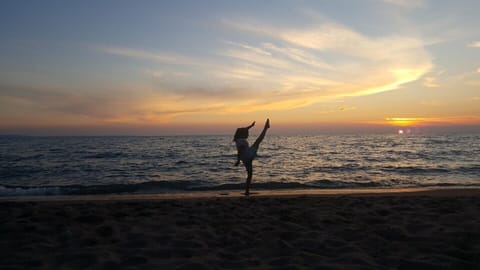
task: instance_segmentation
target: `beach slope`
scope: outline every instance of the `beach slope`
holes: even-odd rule
[[[233,196],[143,197],[124,199],[120,196],[106,200],[85,199],[69,200],[0,200],[0,227],[1,269],[233,269],[463,269],[480,269],[480,190],[441,190],[432,191],[381,193],[318,194],[302,193],[278,195],[263,193],[250,197]]]

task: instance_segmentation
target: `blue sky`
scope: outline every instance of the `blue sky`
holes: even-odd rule
[[[478,126],[480,122],[480,36],[479,1],[367,0],[363,1],[35,1],[3,1],[0,10],[0,133],[61,133],[76,132],[144,134],[222,132],[236,125],[269,117],[282,128],[288,129],[295,125],[308,127],[365,126]]]

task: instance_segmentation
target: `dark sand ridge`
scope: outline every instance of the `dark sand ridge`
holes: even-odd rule
[[[12,198],[0,200],[0,269],[247,269],[480,269],[480,189],[421,190],[367,190],[363,192],[309,191],[279,192],[260,191],[250,197],[240,196],[240,191],[206,193],[166,195],[162,197],[157,195],[56,197],[14,200]]]

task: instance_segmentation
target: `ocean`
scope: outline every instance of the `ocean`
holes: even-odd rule
[[[57,137],[3,136],[0,139],[0,196],[96,194],[143,193],[164,193],[215,190],[240,190],[244,188],[246,173],[242,165],[235,167],[236,149],[231,136],[157,136],[147,137],[133,136]],[[393,188],[416,187],[480,187],[480,134],[469,135],[449,134],[438,135],[410,134],[391,134],[387,135],[326,135],[304,136],[279,136],[267,135],[261,146],[254,164],[254,173],[252,189],[272,189]],[[252,135],[251,143],[256,136]]]

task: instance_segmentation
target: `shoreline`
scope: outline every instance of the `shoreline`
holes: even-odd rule
[[[166,193],[144,194],[104,194],[82,195],[62,195],[18,196],[10,196],[0,197],[0,203],[5,202],[56,202],[89,201],[144,201],[167,200],[192,199],[225,198],[247,198],[270,197],[321,197],[358,196],[368,197],[373,196],[410,196],[451,197],[467,196],[480,197],[480,188],[460,187],[447,187],[443,188],[439,187],[414,187],[412,188],[381,188],[347,189],[291,189],[269,190],[253,190],[249,196],[245,196],[242,190],[201,191]]]

